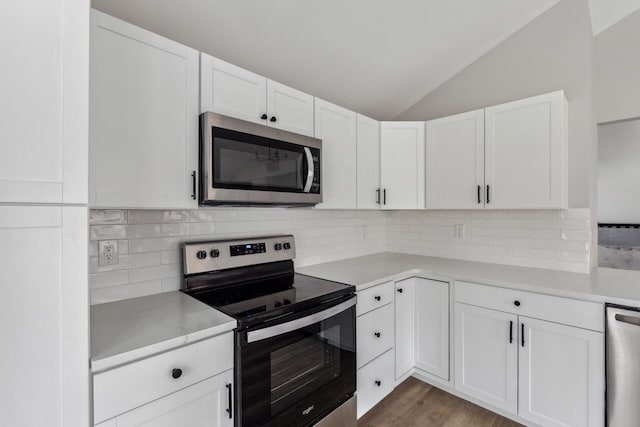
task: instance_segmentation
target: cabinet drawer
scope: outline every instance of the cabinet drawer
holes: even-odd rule
[[[602,304],[515,290],[510,289],[458,281],[455,285],[455,301],[464,303],[549,321],[604,332],[604,308]]]
[[[357,318],[357,365],[359,368],[387,350],[393,347],[394,343],[394,305],[390,304],[386,306],[368,313]]]
[[[222,372],[233,368],[233,333],[227,333],[222,335],[188,345],[100,373],[93,375],[94,397],[94,422],[98,423],[203,380]],[[182,374],[177,378],[173,378],[173,369],[182,369]]]
[[[388,282],[386,283],[369,288],[357,293],[357,301],[356,312],[358,316],[380,307],[381,307],[394,301],[394,282]]]
[[[367,412],[393,390],[394,386],[394,350],[390,350],[377,358],[367,365],[359,369],[357,373],[357,416],[359,418]]]

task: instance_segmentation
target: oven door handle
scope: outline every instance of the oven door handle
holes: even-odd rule
[[[309,193],[313,182],[314,176],[314,164],[313,157],[311,151],[309,147],[304,147],[304,151],[306,156],[308,170],[307,173],[307,178],[306,183],[303,189],[304,193]]]
[[[247,332],[247,342],[250,343],[270,338],[303,328],[327,319],[336,315],[348,309],[356,304],[356,299],[354,296],[353,298],[320,312],[305,317],[281,324],[272,326],[265,328]]]

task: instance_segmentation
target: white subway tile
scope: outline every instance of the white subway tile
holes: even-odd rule
[[[99,273],[89,274],[89,287],[93,289],[96,288],[106,287],[120,285],[128,283],[128,270],[118,270],[116,271],[105,272]]]
[[[104,210],[90,210],[89,225],[105,224],[127,224],[127,211],[123,210],[109,209]]]
[[[141,268],[137,268],[129,270],[129,282],[131,283],[142,282],[159,279],[172,278],[179,277],[181,274],[180,264],[167,264],[165,265],[160,265]]]
[[[158,237],[162,236],[162,229],[161,225],[153,224],[138,224],[136,225],[95,225],[90,227],[91,240],[125,239],[137,238]]]
[[[128,213],[128,224],[141,224],[164,223],[185,222],[189,222],[189,212],[185,210],[130,210]]]
[[[155,294],[162,292],[161,281],[157,280],[148,282],[131,284],[91,289],[90,292],[90,301],[91,305],[106,303],[126,299],[138,297]]]

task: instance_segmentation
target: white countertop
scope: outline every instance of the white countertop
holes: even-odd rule
[[[359,290],[384,282],[417,275],[438,280],[451,281],[456,280],[467,281],[564,297],[599,302],[607,302],[640,307],[640,271],[620,270],[602,268],[594,270],[592,274],[574,273],[549,270],[456,260],[398,253],[384,252],[371,255],[297,268],[296,272],[308,275],[353,285]]]
[[[91,366],[94,373],[190,343],[233,330],[237,326],[236,320],[181,292],[176,291],[92,306],[90,311],[91,347]]]

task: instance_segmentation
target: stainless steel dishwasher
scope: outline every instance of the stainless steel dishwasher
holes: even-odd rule
[[[613,427],[624,427],[640,425],[640,308],[626,307],[615,305],[607,305],[606,311],[607,325],[606,334],[607,414],[607,425]]]

